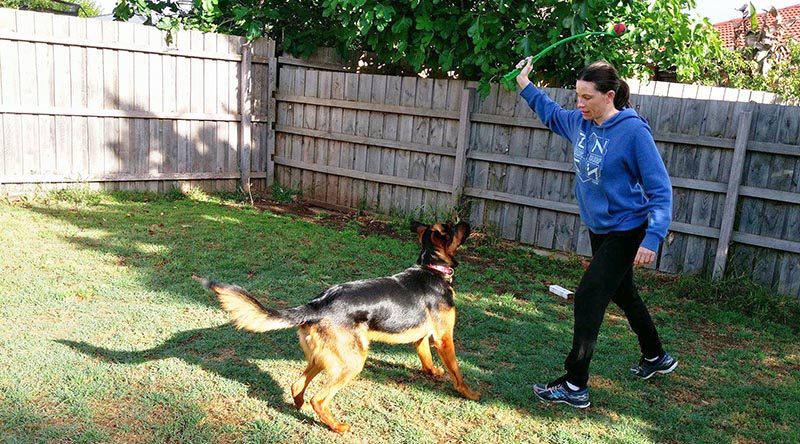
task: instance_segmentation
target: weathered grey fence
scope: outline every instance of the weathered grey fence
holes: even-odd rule
[[[494,230],[503,237],[544,248],[588,254],[588,235],[577,215],[570,148],[567,143],[544,128],[515,93],[493,89],[485,100],[476,99],[471,82],[341,72],[343,66],[324,59],[304,61],[288,57],[275,58],[273,42],[261,41],[247,47],[240,38],[190,32],[176,33],[174,45],[164,45],[164,34],[149,27],[0,9],[0,193],[14,193],[78,182],[109,188],[166,189],[183,183],[214,189],[270,185],[273,177],[283,186],[302,189],[310,199],[345,208],[369,207],[383,211],[446,213],[458,206],[469,209],[471,223]],[[800,107],[774,105],[775,97],[764,93],[653,82],[633,85],[635,107],[649,120],[674,184],[674,221],[655,267],[667,272],[745,272],[782,293],[800,296]],[[573,106],[574,92],[552,88],[548,94],[567,107]]]
[[[0,148],[0,186],[5,193],[17,193],[82,181],[98,188],[126,188],[164,190],[174,186],[188,185],[211,189],[235,189],[240,181],[265,186],[274,108],[273,96],[276,62],[273,43],[263,40],[244,47],[242,38],[195,32],[177,32],[171,45],[165,44],[165,34],[153,27],[0,8]]]
[[[318,69],[324,65],[316,61],[312,70],[293,60],[280,67],[276,131],[276,180],[283,186],[302,189],[313,200],[349,208],[365,207],[398,212],[447,212],[456,204],[469,206],[471,223],[495,230],[501,237],[549,249],[589,254],[587,229],[580,222],[573,192],[574,178],[570,147],[565,141],[546,130],[516,93],[493,89],[485,101],[476,99],[469,82],[335,72]],[[632,82],[633,100],[639,112],[650,120],[658,146],[674,184],[674,220],[655,266],[661,271],[703,273],[745,272],[785,294],[800,296],[800,108],[764,103],[776,100],[771,94],[679,84]],[[564,89],[549,89],[550,96],[567,107],[574,106],[574,92]]]

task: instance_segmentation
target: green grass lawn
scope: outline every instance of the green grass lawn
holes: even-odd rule
[[[412,346],[373,344],[364,372],[335,398],[333,412],[353,430],[339,437],[320,424],[309,407],[295,411],[288,388],[305,366],[294,330],[257,334],[234,331],[211,295],[190,278],[192,273],[245,286],[273,307],[300,305],[331,284],[395,273],[414,263],[418,250],[406,225],[345,218],[324,213],[283,214],[278,208],[258,209],[220,198],[157,198],[149,194],[103,195],[61,193],[61,197],[0,205],[0,442],[163,442],[186,443],[215,442],[378,442],[382,443],[445,442],[659,443],[800,442],[800,343],[792,325],[759,320],[675,294],[673,278],[651,275],[638,278],[665,345],[681,362],[675,374],[646,381],[634,380],[627,369],[639,358],[637,342],[621,312],[613,306],[607,313],[593,361],[590,385],[593,406],[585,411],[537,403],[529,385],[558,377],[571,341],[572,305],[546,293],[550,282],[574,289],[581,275],[579,260],[555,261],[479,234],[462,248],[456,276],[458,315],[456,330],[458,360],[469,385],[483,393],[480,403],[461,398],[448,381],[425,378]],[[308,396],[319,389],[323,374],[309,386]]]

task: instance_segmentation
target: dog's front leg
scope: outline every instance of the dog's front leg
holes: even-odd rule
[[[455,388],[459,392],[467,398],[476,401],[480,399],[480,394],[470,389],[466,384],[461,373],[456,359],[452,333],[444,335],[439,341],[434,342],[434,346],[449,372]]]
[[[444,373],[444,369],[434,366],[430,347],[429,336],[425,336],[425,337],[416,342],[416,350],[422,364],[423,373],[436,377],[441,377]]]

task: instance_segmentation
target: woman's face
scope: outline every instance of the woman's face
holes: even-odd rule
[[[611,91],[603,93],[597,90],[594,83],[589,81],[577,80],[576,84],[577,104],[577,108],[581,111],[583,119],[592,120],[599,124],[610,114],[615,110],[613,102],[615,93]]]

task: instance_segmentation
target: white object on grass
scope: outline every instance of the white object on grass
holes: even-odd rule
[[[549,292],[554,294],[565,299],[567,299],[574,294],[573,292],[565,288],[558,285],[550,285],[549,288]]]

